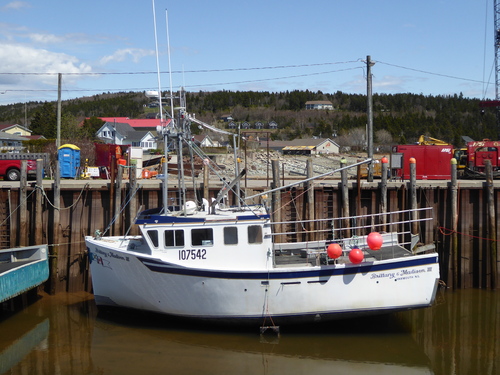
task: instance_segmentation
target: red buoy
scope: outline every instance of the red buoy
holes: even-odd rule
[[[380,233],[376,232],[371,232],[367,237],[367,243],[370,249],[373,250],[379,250],[381,247],[383,243],[383,239]]]
[[[342,254],[342,250],[341,246],[337,243],[332,243],[328,245],[327,249],[327,253],[329,258],[335,259],[339,258]]]
[[[362,262],[364,258],[364,255],[361,249],[360,249],[356,247],[349,252],[349,258],[352,264],[358,264]]]

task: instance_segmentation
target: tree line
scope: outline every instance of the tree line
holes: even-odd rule
[[[238,122],[265,122],[276,121],[279,129],[271,136],[275,139],[287,140],[306,137],[345,137],[366,127],[367,119],[367,95],[344,93],[340,91],[330,93],[297,90],[282,92],[230,91],[223,90],[214,92],[186,92],[187,110],[202,121],[222,127],[228,124],[221,121],[221,117],[229,114]],[[461,136],[467,136],[478,141],[485,138],[498,139],[498,129],[495,108],[481,109],[479,99],[465,98],[462,94],[447,96],[425,96],[421,94],[374,94],[373,95],[374,133],[384,137],[378,142],[388,142],[388,136],[394,144],[414,143],[422,133],[460,146],[464,143]],[[62,137],[66,139],[93,139],[96,130],[102,125],[95,117],[117,117],[144,118],[147,114],[147,106],[150,101],[143,92],[124,92],[113,94],[109,93],[62,101]],[[54,138],[56,129],[56,102],[31,102],[0,106],[0,123],[26,125],[36,134],[43,135],[47,138]],[[305,102],[314,100],[327,100],[333,103],[334,110],[305,110]]]

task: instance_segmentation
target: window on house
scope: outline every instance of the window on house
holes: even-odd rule
[[[229,245],[234,245],[238,244],[238,235],[237,228],[235,227],[224,227],[224,244]]]
[[[192,246],[202,246],[213,245],[213,232],[212,228],[207,228],[205,229],[193,229],[191,232],[191,242]]]
[[[164,234],[165,246],[166,247],[183,247],[184,245],[184,231],[182,230],[165,230]]]
[[[249,226],[248,229],[248,243],[253,244],[258,244],[262,243],[262,227],[260,226],[254,225],[256,226]]]

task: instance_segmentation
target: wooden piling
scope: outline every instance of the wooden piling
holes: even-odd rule
[[[310,220],[308,224],[308,239],[312,242],[315,238],[315,225],[314,221],[315,217],[314,190],[314,185],[313,181],[307,181],[305,188],[307,192],[307,220]],[[307,177],[308,179],[313,177],[313,165],[312,158],[308,158],[306,166],[307,166]]]
[[[203,197],[208,200],[208,201],[210,205],[209,192],[209,171],[210,171],[208,163],[206,164],[204,164],[203,171]],[[246,179],[246,174],[245,177]]]
[[[27,160],[22,160],[21,163],[20,189],[19,200],[19,211],[20,209],[19,217],[20,225],[19,246],[28,246],[28,225],[27,194]]]
[[[387,214],[387,191],[388,169],[388,160],[384,156],[381,160],[381,172],[380,197],[380,210],[382,214],[381,219],[381,225],[382,223],[381,230],[386,232],[387,217],[386,212]]]
[[[281,191],[276,191],[272,193],[272,214],[274,222],[281,222],[281,210],[279,207],[281,200]],[[273,184],[272,188],[276,188],[280,187],[280,177],[279,164],[279,160],[272,160],[271,163],[272,168]],[[282,224],[277,224],[274,228],[276,232],[281,233],[282,229]],[[277,236],[276,242],[280,242],[282,236]]]
[[[121,198],[122,191],[123,171],[124,169],[122,165],[117,165],[117,170],[115,192],[115,208],[113,218],[112,217],[113,223],[113,235],[118,235],[122,234],[121,231],[121,213],[120,215],[122,196]]]
[[[341,183],[340,183],[342,202],[342,217],[346,218],[344,220],[342,224],[345,229],[344,234],[346,238],[351,236],[350,226],[349,219],[346,219],[350,216],[349,201],[349,195],[348,182],[347,169],[343,169],[341,172]],[[346,167],[347,160],[343,157],[340,161],[340,168]]]
[[[417,220],[418,218],[417,211],[415,211],[417,208],[416,185],[416,162],[415,158],[410,158],[409,163],[410,161],[410,187],[409,191],[410,197],[410,206],[413,211],[411,213],[411,218],[412,222],[411,227],[411,233],[414,235],[418,234],[418,224]]]
[[[49,251],[50,259],[50,294],[55,294],[57,290],[58,280],[57,281],[58,269],[58,264],[59,246],[61,237],[60,224],[60,210],[61,206],[60,191],[60,185],[61,183],[59,161],[55,160],[55,172],[53,190],[54,190],[53,201],[54,208],[53,213],[52,242],[51,251]]]
[[[494,291],[497,286],[497,271],[498,267],[497,262],[497,246],[496,223],[495,205],[493,181],[493,173],[491,161],[487,159],[485,163],[486,181],[487,191],[486,195],[487,199],[488,233],[488,237],[490,241],[490,258],[491,280],[491,287]]]
[[[458,191],[457,168],[457,163],[456,159],[452,158],[451,161],[451,185],[450,183],[451,192],[450,196],[452,233],[452,247],[451,251],[452,255],[452,273],[453,279],[452,281],[453,289],[457,289],[459,284],[458,259]]]
[[[137,228],[132,224],[134,224],[133,219],[137,216],[138,212],[138,201],[136,193],[137,189],[137,164],[132,164],[130,170],[130,175],[129,179],[130,183],[129,202],[128,207],[129,211],[128,216],[130,221],[128,233],[133,235],[138,234]]]
[[[36,185],[37,188],[36,193],[35,219],[36,220],[35,231],[35,244],[39,245],[44,243],[43,238],[42,222],[43,205],[42,207],[43,197],[43,159],[37,159]]]

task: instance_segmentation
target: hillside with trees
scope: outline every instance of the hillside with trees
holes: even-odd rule
[[[278,129],[271,137],[284,140],[306,137],[331,137],[335,135],[340,143],[356,147],[356,143],[362,141],[367,120],[367,100],[365,95],[343,93],[339,91],[333,94],[296,90],[279,93],[244,91],[190,92],[186,93],[187,110],[202,121],[222,127],[228,126],[220,120],[223,115],[231,115],[236,122],[247,121],[251,123],[258,121],[265,123],[276,121]],[[375,143],[386,145],[416,142],[419,135],[424,134],[452,143],[457,146],[463,144],[461,136],[468,136],[473,139],[498,139],[498,130],[494,107],[481,111],[479,99],[464,98],[461,94],[452,96],[428,96],[407,93],[403,94],[373,94],[373,104]],[[62,105],[62,138],[69,139],[90,139],[100,123],[93,120],[81,125],[84,118],[99,117],[118,117],[143,118],[157,110],[148,107],[149,100],[142,91],[129,93],[104,94],[64,101]],[[29,102],[0,107],[0,124],[25,124],[25,119],[35,134],[41,134],[48,138],[54,138],[56,126],[56,102]],[[305,110],[305,103],[312,100],[327,100],[332,102],[335,110]]]

